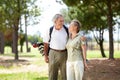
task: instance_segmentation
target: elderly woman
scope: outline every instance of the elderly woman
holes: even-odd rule
[[[67,66],[67,80],[82,80],[83,76],[84,70],[88,68],[86,62],[86,55],[85,57],[86,51],[86,41],[83,39],[82,38],[80,34],[79,33],[79,32],[81,25],[79,21],[78,20],[75,20],[71,21],[69,28],[69,30],[70,36],[68,41],[66,45],[66,46],[68,53],[67,64],[66,62]]]

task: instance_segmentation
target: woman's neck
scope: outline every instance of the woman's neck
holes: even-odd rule
[[[75,38],[77,34],[78,33],[75,32],[71,33],[71,39]]]

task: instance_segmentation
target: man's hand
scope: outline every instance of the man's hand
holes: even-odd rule
[[[48,52],[49,46],[48,47],[49,44],[48,43],[44,43],[44,50],[45,62],[48,63],[49,62],[49,58],[47,54],[48,53],[50,52]]]
[[[86,41],[87,38],[84,36],[83,35],[80,39],[83,41]]]
[[[45,62],[48,63],[49,63],[49,59],[48,56],[45,55]]]

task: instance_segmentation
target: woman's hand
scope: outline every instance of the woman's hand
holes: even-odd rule
[[[89,69],[87,63],[85,61],[84,65],[84,69],[85,71]]]

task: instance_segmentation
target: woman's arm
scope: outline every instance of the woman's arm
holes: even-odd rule
[[[82,47],[82,51],[83,61],[86,61],[86,51],[87,53],[86,48],[87,48],[85,44],[83,44]]]
[[[87,48],[86,50],[87,46],[84,44],[82,44],[81,48],[82,46],[82,51],[83,63],[86,71],[88,68],[86,61],[86,54],[87,50],[86,52]]]

